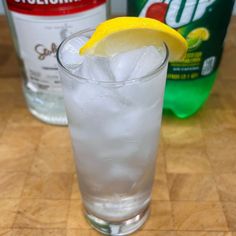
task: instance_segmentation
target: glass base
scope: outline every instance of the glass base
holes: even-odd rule
[[[40,120],[48,124],[54,125],[67,126],[68,124],[67,118],[64,116],[55,116],[55,117],[53,116],[45,115],[38,112],[37,111],[30,108],[28,108],[32,115],[33,115]]]
[[[136,231],[137,230],[144,224],[148,217],[150,211],[148,206],[143,212],[132,218],[119,223],[109,222],[102,219],[95,217],[97,216],[92,215],[85,210],[85,216],[92,227],[101,233],[107,235],[117,236],[128,235]]]

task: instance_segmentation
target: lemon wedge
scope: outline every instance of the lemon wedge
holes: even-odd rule
[[[184,58],[187,51],[187,43],[185,39],[175,30],[164,24],[156,20],[148,18],[130,17],[118,17],[113,19],[105,21],[98,26],[96,30],[92,36],[88,41],[80,50],[80,54],[83,55],[87,54],[99,56],[111,56],[123,52],[136,49],[141,47],[148,46],[159,46],[165,43],[169,50],[170,57],[170,61],[180,60]]]

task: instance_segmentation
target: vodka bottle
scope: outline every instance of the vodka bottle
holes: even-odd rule
[[[29,110],[36,117],[45,122],[50,124],[65,125],[67,124],[61,86],[58,74],[56,59],[56,52],[59,45],[66,37],[75,32],[89,28],[94,28],[98,24],[106,19],[108,15],[109,0],[3,0],[9,23],[20,64],[23,77],[23,90]]]

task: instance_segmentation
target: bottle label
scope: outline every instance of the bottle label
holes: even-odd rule
[[[56,16],[76,13],[83,12],[85,11],[101,5],[102,4],[106,3],[106,0],[7,0],[7,2],[9,10],[19,13],[38,16]]]
[[[203,78],[210,75],[218,69],[222,53],[224,40],[234,4],[234,0],[222,1],[224,0],[129,0],[128,5],[129,11],[129,15],[133,15],[152,18],[159,20],[175,29],[185,37],[188,43],[188,52],[184,61],[171,62],[169,66],[167,79],[181,80]],[[222,9],[224,9],[223,16],[222,13]]]
[[[107,10],[106,3],[103,3],[96,7],[92,4],[90,5],[91,9],[79,13],[53,17],[43,17],[19,13],[19,11],[11,11],[11,14],[15,29],[17,39],[18,53],[23,62],[27,79],[26,84],[27,87],[36,92],[53,93],[61,93],[61,85],[57,68],[56,53],[59,44],[66,38],[73,33],[89,28],[94,28],[102,21],[106,20],[107,14]],[[31,0],[20,1],[29,4],[29,2],[54,2],[52,1]],[[89,2],[104,2],[106,1],[86,1]],[[81,2],[77,3],[78,6]]]

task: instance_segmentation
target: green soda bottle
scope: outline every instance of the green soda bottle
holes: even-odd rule
[[[188,52],[184,61],[171,62],[169,66],[167,80],[164,102],[164,110],[171,111],[180,118],[186,118],[197,112],[203,105],[209,96],[216,78],[223,50],[224,41],[232,13],[234,0],[128,0],[128,15],[153,18],[163,22],[180,32],[186,38],[189,47]]]

